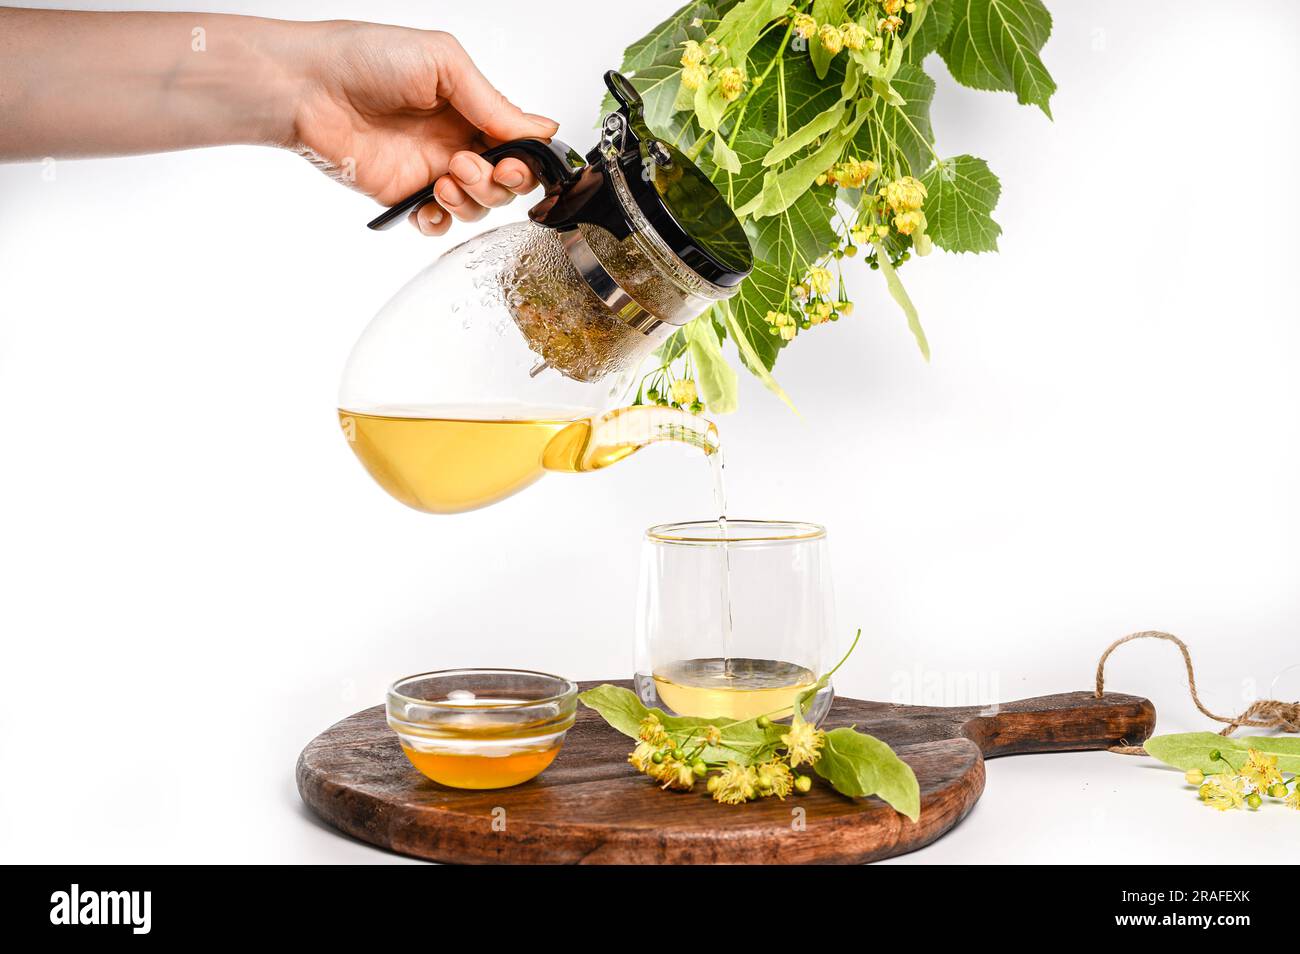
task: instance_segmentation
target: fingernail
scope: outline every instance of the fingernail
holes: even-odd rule
[[[499,183],[507,187],[516,187],[522,184],[524,180],[524,176],[520,173],[516,171],[507,171],[503,173],[498,173],[496,177]]]
[[[477,183],[481,177],[481,172],[479,166],[473,160],[466,156],[456,156],[450,164],[450,171],[465,184],[470,185]]]
[[[443,213],[440,211],[435,211],[429,214],[428,219],[430,225],[439,225],[443,219]]]

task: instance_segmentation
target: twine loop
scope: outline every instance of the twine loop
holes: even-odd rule
[[[1227,717],[1210,712],[1201,701],[1198,694],[1193,666],[1188,648],[1184,642],[1174,635],[1158,631],[1143,631],[1129,634],[1113,642],[1102,655],[1096,669],[1096,698],[1102,697],[1104,686],[1104,670],[1107,659],[1116,648],[1130,641],[1147,638],[1168,641],[1177,646],[1183,656],[1191,698],[1197,709],[1208,718],[1226,725],[1218,734],[1227,737],[1240,727],[1275,729],[1290,733],[1300,732],[1300,701],[1287,703],[1279,700],[1267,699],[1256,700],[1242,713],[1234,717]],[[1142,746],[1111,746],[1110,751],[1122,754],[1147,755]]]

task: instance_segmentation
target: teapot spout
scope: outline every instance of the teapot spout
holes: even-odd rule
[[[598,470],[622,460],[648,444],[667,441],[687,444],[702,449],[707,456],[717,452],[719,445],[718,431],[713,423],[702,417],[682,410],[658,406],[639,405],[623,408],[571,423],[551,439],[542,455],[545,470],[572,473]]]

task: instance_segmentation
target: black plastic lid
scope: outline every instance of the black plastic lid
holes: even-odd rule
[[[628,79],[613,70],[605,73],[605,82],[620,105],[625,128],[617,160],[635,203],[655,232],[684,263],[704,279],[719,286],[730,287],[738,284],[752,271],[753,259],[749,241],[738,219],[716,186],[686,155],[669,143],[656,138],[645,122],[642,99]],[[606,136],[612,126],[607,116]]]

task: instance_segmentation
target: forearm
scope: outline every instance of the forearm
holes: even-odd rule
[[[311,54],[312,25],[215,14],[93,13],[2,8],[0,12],[0,160],[129,154],[233,143],[291,144],[303,60]]]

